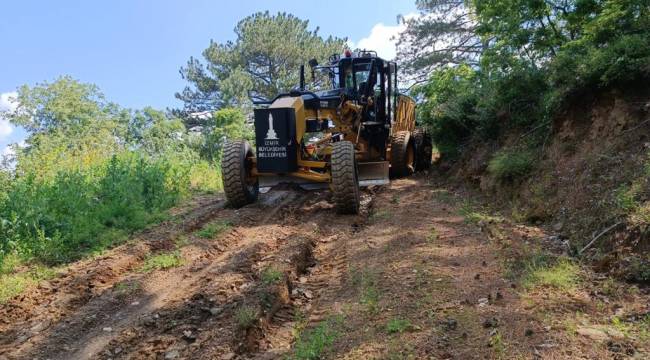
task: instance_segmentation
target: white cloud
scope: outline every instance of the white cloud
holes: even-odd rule
[[[357,42],[348,41],[348,46],[352,49],[376,50],[379,56],[385,59],[391,60],[396,57],[396,45],[399,34],[405,30],[405,25],[401,23],[393,26],[389,26],[382,23],[377,23],[371,30],[369,35],[361,39]],[[411,13],[404,16],[405,20],[419,16],[417,13]]]
[[[3,119],[1,113],[5,111],[15,111],[17,107],[17,104],[15,100],[17,96],[17,92],[8,92],[0,94],[0,140],[1,140],[7,137],[13,132],[13,128],[9,122],[5,119]]]

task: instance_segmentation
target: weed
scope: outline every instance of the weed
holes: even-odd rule
[[[28,287],[37,284],[39,281],[51,278],[56,274],[54,269],[42,266],[36,266],[28,270],[13,274],[8,273],[0,274],[0,304],[4,303],[15,296],[23,292]]]
[[[453,196],[448,190],[442,189],[436,189],[431,191],[433,198],[445,204],[449,204],[453,202]]]
[[[125,281],[123,282],[118,283],[114,286],[114,290],[118,295],[119,296],[128,296],[135,293],[136,292],[141,288],[140,284],[137,282],[133,282]]]
[[[569,290],[575,287],[579,280],[579,267],[567,259],[561,259],[551,266],[533,266],[528,269],[528,273],[523,279],[522,284],[525,289],[530,289],[541,286],[547,286],[563,290]]]
[[[603,294],[604,294],[612,298],[616,298],[620,295],[619,290],[617,283],[613,278],[609,277],[601,284],[600,288]]]
[[[252,327],[257,322],[258,316],[258,311],[254,308],[250,306],[242,306],[236,311],[235,316],[236,321],[238,328],[243,329],[241,330],[246,330]]]
[[[627,337],[629,337],[630,331],[631,326],[622,321],[619,316],[615,316],[611,318],[611,323],[613,327],[622,333]]]
[[[426,238],[427,243],[432,244],[438,239],[438,231],[434,228],[432,228]]]
[[[631,257],[627,272],[630,279],[640,282],[650,282],[650,261],[635,256]]]
[[[322,322],[316,327],[311,330],[301,334],[296,342],[292,359],[301,360],[312,360],[321,359],[326,351],[330,348],[338,337],[339,333],[336,329],[343,321],[342,317],[335,317]]]
[[[511,181],[526,175],[533,169],[534,161],[534,157],[530,151],[512,151],[500,151],[489,161],[487,170],[496,178],[503,181]]]
[[[373,221],[377,221],[389,218],[391,213],[386,210],[373,210],[369,217],[370,220]]]
[[[639,332],[638,336],[640,341],[646,342],[650,340],[650,314],[646,314],[643,318],[639,323],[638,328],[639,328]]]
[[[195,233],[200,237],[207,239],[211,239],[224,232],[230,229],[233,225],[228,221],[221,220],[223,221],[219,221],[207,224],[200,230]]]
[[[145,260],[143,265],[140,270],[143,272],[150,272],[156,270],[163,270],[180,266],[183,262],[182,256],[179,251],[172,251],[174,252],[162,253],[148,256]]]
[[[492,222],[496,223],[505,221],[502,217],[488,215],[476,209],[469,201],[465,201],[459,209],[459,214],[465,218],[465,222],[468,223],[477,224],[481,222],[492,223]]]
[[[262,271],[261,275],[261,279],[264,284],[269,285],[277,283],[282,279],[283,275],[283,273],[279,270],[273,267],[267,267]]]
[[[627,212],[631,211],[636,208],[637,204],[636,197],[636,187],[627,185],[620,185],[614,192],[615,202],[618,207],[623,210]]]
[[[501,333],[497,330],[490,338],[487,345],[494,349],[497,358],[502,358],[505,353],[505,344],[502,337]]]
[[[179,249],[189,244],[189,240],[187,236],[183,235],[179,235],[174,241],[176,248]]]
[[[549,266],[553,261],[553,257],[547,253],[536,249],[532,250],[525,248],[523,252],[524,253],[507,256],[504,261],[504,275],[507,279],[516,280],[526,276],[532,271]]]
[[[405,319],[397,318],[396,318],[389,320],[389,321],[386,326],[386,329],[389,334],[400,333],[404,332],[405,331],[411,327],[411,324],[409,320]]]
[[[380,296],[376,286],[377,284],[376,276],[372,270],[366,269],[361,271],[354,267],[350,269],[350,278],[353,286],[360,290],[360,303],[366,306],[367,310],[371,313],[375,313],[378,309],[378,304]]]
[[[393,195],[390,201],[392,205],[393,204],[398,204],[400,198],[398,194],[393,194]]]

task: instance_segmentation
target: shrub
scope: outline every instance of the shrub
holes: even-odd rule
[[[37,177],[37,170],[17,176],[0,199],[0,263],[6,254],[16,254],[26,260],[33,259],[49,264],[57,264],[77,259],[86,254],[102,250],[122,240],[129,234],[164,218],[164,211],[178,202],[190,189],[189,173],[192,163],[176,158],[153,158],[134,151],[126,151],[104,160],[98,160],[90,165],[59,169],[53,176]]]
[[[395,318],[388,321],[386,328],[387,328],[387,332],[391,334],[396,333],[401,333],[407,330],[411,325],[410,321],[405,319]]]
[[[533,155],[527,151],[501,151],[494,156],[489,162],[488,167],[488,171],[496,178],[503,181],[511,181],[526,175],[533,169],[534,161]]]
[[[236,311],[235,315],[235,319],[237,323],[238,328],[245,330],[250,328],[255,325],[258,318],[258,311],[254,308],[250,306],[242,306]]]

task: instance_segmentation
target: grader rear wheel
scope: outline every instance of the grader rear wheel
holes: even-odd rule
[[[348,141],[341,141],[333,144],[331,160],[331,170],[333,197],[337,212],[341,214],[355,214],[359,213],[360,193],[358,182],[358,173],[354,145]]]
[[[423,128],[416,128],[413,132],[412,136],[414,140],[415,150],[416,156],[415,167],[415,171],[420,171],[429,169],[431,165],[432,157],[432,148],[433,150],[431,135]]]
[[[247,141],[243,140],[237,140],[233,141],[227,141],[224,147],[222,162],[222,173],[224,190],[228,203],[232,206],[237,208],[256,201],[259,193],[259,185],[258,178],[252,175],[253,164],[252,159],[254,155],[251,147]]]
[[[399,131],[391,136],[391,154],[390,169],[391,177],[396,178],[408,176],[415,171],[415,148],[411,134],[409,131]]]

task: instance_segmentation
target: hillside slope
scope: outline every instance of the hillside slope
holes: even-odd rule
[[[585,245],[603,231],[609,229],[583,252],[597,265],[599,271],[610,271],[621,278],[644,283],[650,282],[650,245],[647,228],[650,223],[650,184],[647,179],[650,172],[650,91],[645,86],[631,86],[623,90],[614,90],[581,96],[555,117],[549,132],[540,129],[529,131],[512,131],[504,133],[495,141],[470,143],[459,162],[443,164],[444,176],[459,182],[471,183],[489,197],[496,206],[520,221],[536,224],[546,224],[554,234],[569,241],[573,255],[580,255]],[[531,155],[530,171],[523,177],[503,179],[489,169],[490,162],[502,152],[512,153],[523,152]],[[530,142],[538,144],[530,149]]]

